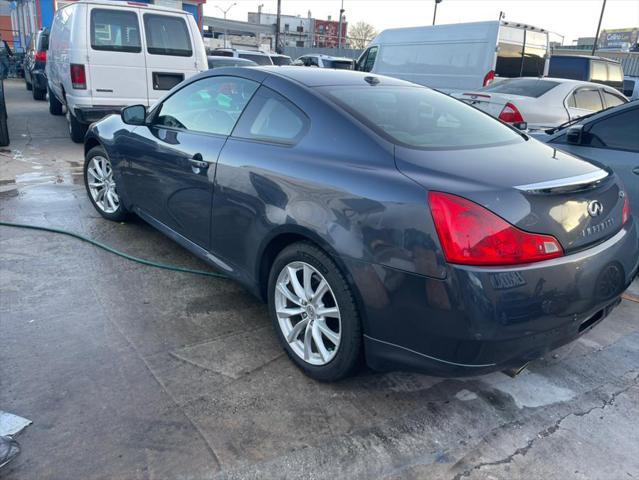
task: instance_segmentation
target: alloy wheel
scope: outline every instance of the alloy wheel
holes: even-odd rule
[[[113,177],[113,172],[109,160],[102,156],[97,155],[91,158],[87,170],[87,183],[91,197],[100,210],[107,214],[111,214],[117,211],[120,205],[119,197],[117,193],[116,184]]]
[[[308,263],[297,261],[288,264],[281,271],[277,279],[275,289],[275,311],[280,329],[287,343],[295,354],[309,364],[321,366],[329,363],[338,352],[342,333],[340,311],[335,296],[328,282],[320,272]]]

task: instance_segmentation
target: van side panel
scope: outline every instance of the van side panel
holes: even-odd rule
[[[371,44],[380,46],[373,72],[402,79],[447,92],[455,90],[480,88],[487,73],[494,68],[499,22],[495,21],[458,25],[447,25],[387,30],[381,33]]]

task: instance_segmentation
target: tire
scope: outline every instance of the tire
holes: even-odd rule
[[[109,158],[106,152],[100,145],[89,150],[85,157],[84,170],[84,182],[88,197],[95,208],[102,217],[109,220],[119,222],[126,219],[128,212],[120,200],[117,190]],[[107,174],[110,170],[110,180],[107,182],[101,181],[103,185],[109,182],[108,189],[106,185],[102,187],[114,193],[117,200],[117,208],[113,209],[109,208],[112,203],[103,195],[99,195],[101,188],[94,185],[100,182],[100,170],[104,170]],[[103,167],[96,169],[94,162],[99,162],[103,165],[108,166],[108,168]]]
[[[268,291],[268,302],[270,315],[279,340],[290,359],[308,376],[321,382],[334,382],[353,374],[362,363],[362,328],[355,301],[350,286],[336,264],[325,252],[308,242],[300,242],[291,245],[282,250],[273,263],[269,276]],[[303,286],[306,282],[305,268],[310,267],[311,293],[317,292],[322,279],[329,285],[326,291],[315,300],[297,303],[301,297],[295,293],[291,280],[289,267],[297,271],[296,275],[307,301],[309,297]],[[327,312],[336,308],[340,317],[329,314],[323,315],[319,312]],[[324,348],[322,353],[315,338],[317,331]],[[310,339],[308,343],[311,348],[307,349],[305,341],[308,335]],[[292,315],[293,310],[307,312]],[[289,292],[284,295],[282,288]],[[306,351],[311,352],[306,359]],[[287,340],[287,336],[293,340]]]
[[[10,142],[8,130],[8,124],[6,115],[0,114],[0,146],[2,147],[9,146]]]
[[[28,82],[25,78],[25,83],[27,91],[31,91],[33,88],[33,87],[32,83]]]
[[[83,143],[84,139],[88,126],[87,124],[82,123],[67,109],[66,117],[67,119],[69,130],[69,135],[73,142],[78,143]]]
[[[47,91],[42,89],[33,88],[32,93],[34,101],[35,100],[41,101],[46,99],[46,97]]]
[[[49,106],[49,110],[50,114],[58,116],[63,114],[62,104],[55,96],[51,90],[47,87],[48,98]]]

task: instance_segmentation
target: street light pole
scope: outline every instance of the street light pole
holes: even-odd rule
[[[432,25],[435,25],[436,21],[437,5],[443,1],[441,0],[435,0],[435,5],[434,9],[433,20]]]
[[[228,47],[227,46],[227,28],[226,24],[227,14],[233,6],[237,5],[237,3],[232,3],[227,9],[223,9],[215,4],[215,8],[219,9],[223,14],[225,22],[224,35],[224,48]]]
[[[281,0],[277,0],[277,13],[276,22],[275,43],[275,49],[276,53],[283,53],[280,51],[279,40],[280,35],[281,17]]]
[[[606,4],[606,0],[603,0],[600,16],[597,29],[596,35],[594,39],[592,51],[592,54],[594,57],[597,46],[599,36],[600,32],[600,29],[603,17]]]
[[[344,0],[342,0],[341,5],[339,16],[338,33],[338,49],[341,49],[342,45],[342,27],[344,8]]]

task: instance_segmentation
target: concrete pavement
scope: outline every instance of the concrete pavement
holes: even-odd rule
[[[467,379],[443,379],[408,373],[379,374],[367,371],[338,384],[322,385],[303,376],[279,348],[264,306],[233,282],[155,269],[130,262],[72,239],[45,233],[0,227],[0,408],[34,421],[19,438],[23,453],[0,474],[5,480],[62,479],[384,478],[393,479],[627,479],[639,477],[639,303],[625,299],[607,320],[576,342],[533,364],[515,380],[501,373]],[[134,255],[176,265],[208,270],[201,261],[139,220],[118,224],[105,221],[92,208],[81,181],[82,147],[69,141],[64,118],[50,116],[45,102],[34,102],[21,81],[5,81],[12,146],[0,151],[0,219],[64,228],[82,233]],[[639,285],[636,281],[632,291],[639,297]]]

